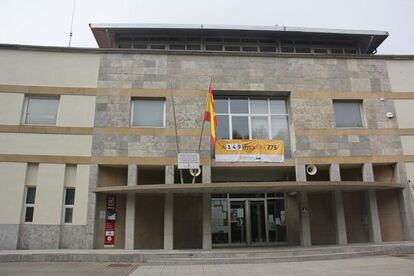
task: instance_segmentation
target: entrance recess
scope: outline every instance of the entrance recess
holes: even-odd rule
[[[212,219],[212,241],[215,246],[223,245],[234,246],[261,245],[281,243],[286,242],[286,229],[285,198],[283,193],[270,193],[266,194],[262,193],[260,194],[213,194],[211,199]]]

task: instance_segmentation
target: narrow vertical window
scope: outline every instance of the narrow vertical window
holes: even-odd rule
[[[72,223],[73,219],[73,212],[75,197],[75,189],[73,188],[65,188],[64,207],[64,223],[68,223],[68,224]]]
[[[26,191],[25,208],[24,222],[33,222],[34,210],[35,205],[36,189],[35,187],[26,187]]]

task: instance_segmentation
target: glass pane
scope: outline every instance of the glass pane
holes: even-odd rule
[[[30,124],[52,124],[52,125],[56,124],[56,120],[58,108],[58,104],[59,100],[57,99],[50,99],[44,98],[46,99],[36,98],[28,98],[28,103],[27,110],[26,119],[25,123]]]
[[[211,202],[211,218],[212,226],[211,224],[212,238],[212,244],[228,244],[228,203],[227,199],[220,200],[212,199]]]
[[[268,123],[268,118],[266,117],[251,117],[252,131],[252,139],[267,139],[269,138]]]
[[[216,116],[217,120],[217,139],[229,139],[229,120],[227,115],[218,115]]]
[[[229,196],[231,198],[264,198],[265,196],[265,194],[263,193],[230,193]]]
[[[65,200],[65,205],[74,205],[75,193],[75,189],[71,188],[67,188],[69,189],[66,189]]]
[[[214,101],[215,103],[216,113],[228,113],[228,99],[215,99]]]
[[[257,243],[266,242],[266,233],[265,218],[265,214],[264,201],[250,201],[250,222],[251,236],[251,240],[253,243]]]
[[[361,105],[360,102],[334,102],[334,107],[336,122],[336,126],[339,127],[362,127],[361,113],[360,108]]]
[[[268,101],[264,99],[262,100],[257,99],[253,100],[250,100],[250,113],[257,114],[268,114]]]
[[[239,113],[247,114],[248,112],[248,100],[246,99],[230,99],[230,103],[231,111],[232,114],[237,113],[241,114]]]
[[[286,242],[286,216],[284,203],[284,199],[279,199],[275,200],[267,200],[268,214],[268,224],[269,238],[269,242]]]
[[[237,202],[239,201],[233,201],[229,204],[231,204],[230,214],[231,228],[231,243],[245,243],[246,241],[246,219],[245,212],[246,214],[245,202],[243,201]]]
[[[164,127],[164,100],[135,100],[133,106],[134,110],[133,119],[133,126],[156,127]]]
[[[270,100],[270,113],[273,114],[287,114],[286,101],[284,100]]]
[[[73,212],[73,208],[65,208],[64,223],[72,223]]]
[[[291,157],[290,137],[288,124],[288,120],[287,116],[271,116],[272,139],[275,140],[283,140],[285,145],[285,156],[287,157]]]
[[[25,222],[31,222],[33,221],[34,207],[26,207],[25,220]]]
[[[29,187],[28,189],[27,187],[26,203],[29,204],[34,204],[35,202],[36,188],[32,187]]]
[[[232,131],[233,139],[249,139],[249,138],[248,117],[243,117],[237,116],[239,117],[232,117]]]

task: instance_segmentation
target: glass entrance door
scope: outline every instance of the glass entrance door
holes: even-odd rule
[[[281,193],[269,193],[265,194],[222,194],[212,195],[211,205],[212,223],[212,239],[213,245],[228,245],[242,246],[245,245],[260,245],[285,243],[287,239],[285,203],[285,195]]]
[[[246,242],[246,202],[244,201],[230,201],[230,236],[230,240],[232,244],[245,244]]]

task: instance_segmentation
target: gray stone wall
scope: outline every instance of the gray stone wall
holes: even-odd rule
[[[17,249],[18,240],[19,226],[18,224],[0,224],[0,250],[12,250]]]
[[[360,59],[257,57],[142,54],[106,54],[101,56],[101,63],[98,82],[98,87],[110,91],[113,95],[97,96],[95,127],[130,127],[131,96],[122,96],[117,88],[169,88],[171,82],[175,89],[206,89],[211,76],[213,80],[213,89],[233,91],[279,91],[284,92],[295,91],[379,92],[391,90],[385,61],[376,59]],[[361,135],[359,136],[297,136],[294,156],[299,157],[322,156],[385,155],[401,154],[400,137],[391,135]],[[93,156],[132,156],[173,157],[176,153],[175,136],[128,136],[97,134],[93,140]],[[308,99],[291,97],[290,102],[290,120],[294,129],[316,129],[335,128],[335,120],[332,99]],[[386,119],[385,112],[395,112],[392,100],[367,99],[363,101],[363,119],[365,128],[397,128],[396,120]],[[204,97],[175,97],[178,124],[178,128],[199,128],[204,107]],[[197,136],[180,137],[181,150],[195,150],[198,140]],[[167,97],[166,128],[174,127],[171,105],[171,98]],[[210,147],[207,136],[203,142],[203,157],[210,157]]]
[[[224,90],[260,90],[281,91],[302,90],[372,91],[389,91],[390,89],[385,61],[364,59],[300,58],[221,56],[171,55],[147,54],[107,54],[102,56],[98,83],[98,87],[127,88],[168,88],[171,81],[173,81],[174,87],[186,89],[206,89],[210,76],[212,76],[215,87]]]
[[[60,238],[60,243],[59,248],[64,249],[90,249],[92,248],[87,241],[87,226],[81,225],[62,225],[61,227]]]
[[[21,224],[19,229],[19,225],[12,225],[12,227],[5,227],[5,225],[0,225],[0,238],[2,238],[2,246],[0,249],[90,249],[94,247],[89,238],[88,230],[86,225],[47,225],[25,224]]]
[[[59,248],[60,232],[60,225],[47,225],[25,224],[21,224],[20,228],[19,239],[19,249],[55,249]]]

